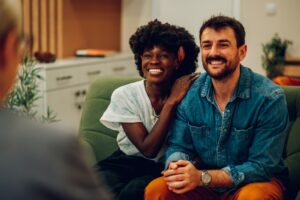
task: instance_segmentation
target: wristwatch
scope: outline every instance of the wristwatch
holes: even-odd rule
[[[207,170],[202,170],[201,177],[201,181],[204,187],[208,187],[211,182],[212,178],[210,174],[209,174]]]

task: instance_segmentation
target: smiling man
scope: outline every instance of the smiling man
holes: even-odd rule
[[[233,18],[222,16],[215,16],[204,22],[200,30],[200,42],[202,62],[206,71],[193,84],[183,100],[178,106],[168,140],[168,147],[166,151],[166,169],[163,173],[163,177],[154,180],[146,187],[145,199],[243,199],[283,199],[286,182],[285,178],[288,172],[281,159],[285,140],[288,121],[288,113],[283,90],[268,79],[254,72],[240,64],[247,54],[247,46],[245,42],[245,31],[243,25]]]

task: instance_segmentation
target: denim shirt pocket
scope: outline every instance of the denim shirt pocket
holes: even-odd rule
[[[230,158],[231,162],[234,163],[240,163],[245,162],[248,158],[248,154],[250,146],[252,142],[253,132],[253,127],[252,127],[245,129],[237,129],[233,127],[229,138],[228,153],[228,158]]]
[[[205,161],[211,160],[212,156],[213,149],[212,148],[211,149],[212,145],[211,141],[213,141],[213,138],[210,136],[212,135],[209,127],[205,125],[201,126],[197,126],[189,124],[189,128],[191,133],[191,135],[193,142],[194,147],[202,160],[207,160]]]

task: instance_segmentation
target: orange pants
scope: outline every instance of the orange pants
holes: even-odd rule
[[[268,182],[257,182],[248,184],[244,186],[239,189],[234,193],[230,195],[226,193],[221,194],[215,193],[209,189],[203,187],[199,187],[189,192],[182,194],[176,194],[169,190],[168,189],[165,182],[163,176],[154,180],[146,187],[145,192],[145,200],[279,200],[283,199],[283,188],[282,184],[278,180],[274,178]]]

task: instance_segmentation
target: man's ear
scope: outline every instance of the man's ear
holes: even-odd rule
[[[3,53],[4,49],[3,47],[0,47],[0,69],[1,71],[3,67],[4,68],[5,63],[4,58],[4,51]]]
[[[6,46],[6,37],[5,37],[2,44],[0,44],[0,70],[2,70],[5,66],[6,61],[4,60],[6,60],[5,55],[5,51],[4,53]]]
[[[3,68],[7,65],[8,61],[15,58],[14,55],[18,53],[19,53],[17,47],[17,35],[15,31],[10,31],[6,36],[4,40],[3,44],[0,48],[0,67]]]
[[[245,44],[239,47],[239,56],[241,62],[246,56],[247,52],[247,45]]]

